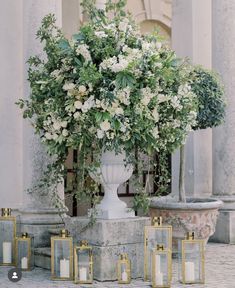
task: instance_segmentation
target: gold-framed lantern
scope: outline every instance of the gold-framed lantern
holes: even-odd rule
[[[72,280],[73,278],[73,240],[71,236],[70,238],[68,231],[64,229],[60,231],[60,236],[55,236],[51,237],[51,276],[52,280]]]
[[[159,244],[164,245],[164,249],[169,250],[171,253],[172,249],[172,226],[168,225],[163,225],[162,222],[162,217],[154,217],[152,220],[152,224],[151,226],[147,226],[145,227],[144,238],[144,280],[147,281],[151,279],[152,265],[151,256],[153,251],[157,246]]]
[[[19,268],[24,271],[29,271],[33,269],[34,267],[34,238],[27,233],[26,232],[21,234],[21,236],[16,238],[16,267]]]
[[[75,246],[74,249],[74,270],[75,268],[74,282],[77,284],[91,284],[93,281],[93,260],[92,247],[87,244],[89,243],[85,240],[82,240],[79,246]]]
[[[117,275],[118,283],[121,284],[129,284],[131,281],[131,262],[129,258],[127,253],[123,253],[121,254],[120,255],[117,264]]]
[[[172,269],[172,261],[171,252],[169,249],[165,249],[163,244],[157,244],[157,247],[153,250],[152,255],[152,287],[154,288],[158,288],[162,287],[167,288],[171,287]]]
[[[183,284],[194,284],[199,283],[204,284],[205,282],[204,253],[204,244],[205,246],[204,240],[200,239],[195,239],[194,234],[194,232],[188,232],[185,240],[180,241],[180,245],[179,250],[180,251],[179,255],[181,263],[179,266],[181,270],[180,273],[180,279]]]
[[[5,266],[15,266],[15,248],[16,228],[16,217],[12,216],[11,215],[11,208],[2,208],[2,215],[0,218],[0,265]]]

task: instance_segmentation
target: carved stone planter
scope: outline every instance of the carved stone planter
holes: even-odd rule
[[[206,199],[188,198],[186,203],[176,202],[174,198],[168,197],[155,197],[151,199],[150,209],[150,213],[151,217],[158,216],[162,216],[164,224],[169,224],[173,226],[173,253],[176,253],[178,249],[178,241],[185,238],[186,232],[194,231],[197,238],[206,240],[205,241],[206,244],[210,236],[214,234],[218,213],[218,209],[223,205],[222,201],[214,199]]]

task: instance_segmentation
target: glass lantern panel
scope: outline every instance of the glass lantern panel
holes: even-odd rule
[[[71,253],[70,248],[70,240],[64,239],[63,240],[59,239],[55,239],[54,242],[54,273],[55,277],[62,278],[69,278],[70,276],[70,257]]]
[[[129,265],[126,263],[120,263],[120,274],[119,276],[121,281],[125,282],[129,281],[129,273],[130,273],[129,269]]]
[[[90,256],[91,250],[89,249],[78,249],[77,252],[78,258],[77,256],[78,261],[77,265],[78,269],[78,280],[82,282],[83,281],[88,281],[92,279],[92,274],[90,267]]]
[[[14,262],[14,247],[15,227],[15,222],[11,220],[3,220],[1,221],[0,222],[0,263],[6,264]]]
[[[169,268],[170,270],[170,265],[168,255],[167,253],[153,253],[153,257],[155,257],[155,267],[154,271],[151,272],[155,274],[153,276],[155,279],[156,286],[168,286],[170,282],[170,273]]]
[[[200,243],[198,242],[192,243],[194,242],[187,242],[186,241],[184,250],[185,252],[185,281],[188,282],[200,282],[202,279],[202,257]]]
[[[30,248],[29,247],[29,241],[25,240],[18,240],[17,243],[18,258],[17,261],[17,267],[23,269],[29,269],[30,267],[29,253],[28,253]]]
[[[31,247],[30,262],[30,266],[32,270],[34,267],[34,237],[31,236]]]
[[[146,250],[147,255],[147,259],[148,263],[147,264],[148,267],[147,272],[147,276],[149,280],[151,276],[152,266],[151,256],[153,252],[157,245],[158,244],[163,244],[165,249],[171,249],[169,228],[160,227],[156,228],[157,227],[150,227],[147,234],[147,240],[148,238],[147,245],[147,252]]]

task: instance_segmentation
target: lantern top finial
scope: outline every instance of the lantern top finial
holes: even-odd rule
[[[128,258],[128,257],[127,253],[121,253],[120,255],[120,259],[123,260],[127,260]]]
[[[63,239],[64,238],[68,237],[69,233],[67,229],[63,229],[60,231],[60,235]]]
[[[158,216],[159,217],[154,217],[152,221],[153,226],[162,226],[162,217]]]
[[[29,236],[27,232],[23,232],[22,234],[22,238],[28,238],[28,236]]]
[[[194,240],[195,238],[195,234],[192,230],[192,232],[187,232],[187,240]]]
[[[11,216],[11,208],[2,208],[2,215],[3,217],[7,217]]]
[[[88,241],[86,240],[81,240],[80,242],[80,246],[88,246]]]

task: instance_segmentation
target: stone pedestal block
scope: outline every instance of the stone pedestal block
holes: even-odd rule
[[[230,196],[217,196],[216,198],[223,201],[223,205],[221,209],[219,210],[219,214],[216,226],[215,232],[210,239],[211,242],[217,242],[231,244],[235,244],[235,208],[234,210],[235,204],[235,199],[234,195]]]
[[[65,223],[66,227],[70,232],[71,236],[73,236],[75,242],[79,243],[80,240],[86,240],[93,246],[94,260],[94,279],[100,281],[117,280],[116,266],[119,254],[124,252],[129,254],[132,265],[132,278],[136,278],[143,277],[144,265],[144,226],[150,225],[150,218],[145,217],[141,217],[122,219],[117,219],[107,220],[97,219],[96,223],[89,227],[89,219],[81,217],[65,217]]]
[[[34,247],[46,247],[50,246],[50,229],[63,229],[64,225],[62,217],[60,216],[61,212],[54,208],[42,209],[30,209],[29,208],[20,210],[19,211],[21,214],[18,221],[19,230],[21,233],[24,232],[34,235]]]

